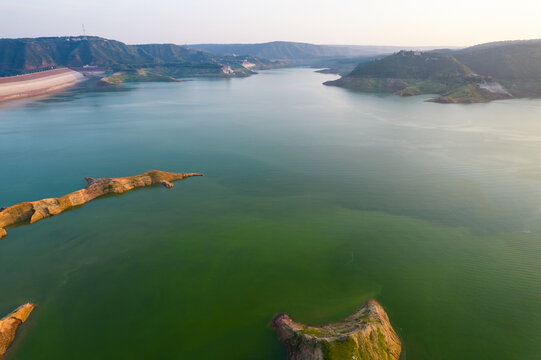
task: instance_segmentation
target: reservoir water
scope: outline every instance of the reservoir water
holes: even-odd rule
[[[539,359],[541,339],[541,100],[508,100],[476,105],[444,105],[425,102],[428,97],[405,98],[359,93],[320,84],[335,77],[307,69],[271,70],[243,79],[134,84],[111,90],[82,86],[51,98],[0,107],[0,206],[64,195],[85,186],[85,175],[97,178],[134,175],[151,169],[203,173],[207,176],[178,182],[173,190],[155,187],[103,198],[43,222],[8,229],[8,236],[0,241],[0,315],[29,300],[39,305],[22,329],[6,359],[10,360],[65,359],[177,359],[286,360],[285,352],[270,325],[273,315],[284,311],[299,321],[315,325],[342,319],[372,297],[381,302],[404,343],[404,360]]]

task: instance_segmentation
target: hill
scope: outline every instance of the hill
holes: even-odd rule
[[[541,39],[536,40],[506,41],[483,44],[450,52],[454,57],[465,64],[478,74],[492,77],[505,86],[509,92],[518,97],[537,97],[541,95]]]
[[[513,41],[496,42],[479,45],[451,52],[454,57],[468,66],[477,73],[483,75],[492,76],[499,79],[523,79],[532,77],[541,79],[541,39],[539,40]]]
[[[133,71],[143,68],[148,68],[167,76],[247,76],[252,73],[251,68],[255,69],[276,66],[272,62],[251,57],[223,57],[177,45],[167,44],[128,45],[118,41],[95,37],[58,37],[7,39],[0,39],[0,76],[8,76],[50,69],[60,66],[73,67],[81,67],[86,65],[104,67],[114,72],[123,71]],[[243,66],[247,63],[254,64],[250,67]]]
[[[356,68],[351,72],[350,76],[359,77],[396,78],[433,79],[442,79],[444,80],[468,77],[472,72],[470,69],[451,56],[433,52],[405,51],[401,51],[397,53],[379,60],[362,64]]]
[[[490,98],[496,98],[489,91],[478,88],[475,83],[476,79],[469,68],[450,55],[435,52],[401,51],[390,56],[359,64],[351,73],[337,80],[328,82],[324,84],[344,87],[369,92],[390,92],[403,96],[410,96],[424,94],[438,94],[443,95],[432,101],[445,102],[482,102]]]
[[[482,102],[511,97],[541,97],[541,40],[529,40],[489,43],[458,50],[442,50],[427,52],[409,52],[403,51],[374,61],[362,62],[350,73],[335,81],[327,82],[327,84],[365,91],[376,91],[391,92],[403,96],[423,94],[439,94],[440,96],[432,101],[445,102]]]
[[[81,67],[85,65],[103,66],[107,67],[124,64],[128,65],[141,65],[153,62],[153,57],[141,51],[137,47],[129,46],[120,42],[96,37],[51,37],[45,38],[0,39],[0,75],[4,76],[21,74],[27,72],[37,71],[59,66]]]

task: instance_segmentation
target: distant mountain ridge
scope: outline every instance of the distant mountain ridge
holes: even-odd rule
[[[376,55],[389,54],[403,49],[405,47],[391,46],[337,45],[319,45],[307,43],[280,41],[249,44],[196,44],[188,45],[190,48],[197,49],[220,55],[249,55],[264,58],[271,60],[284,60],[303,61],[320,59],[325,58],[338,58],[367,57]],[[418,49],[433,49],[436,47],[422,47]]]

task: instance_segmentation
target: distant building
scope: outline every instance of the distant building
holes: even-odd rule
[[[230,66],[229,64],[222,66],[222,72],[225,74],[233,74],[234,72]]]
[[[245,59],[242,64],[243,67],[247,69],[250,69],[256,66],[257,65],[251,62],[246,59]]]

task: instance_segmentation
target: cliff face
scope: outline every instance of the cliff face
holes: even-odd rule
[[[162,185],[168,188],[173,187],[172,181],[175,181],[194,176],[202,176],[202,174],[196,173],[172,173],[153,170],[142,174],[128,177],[95,179],[91,178],[86,178],[88,184],[85,188],[58,198],[52,198],[31,202],[25,202],[3,209],[0,213],[0,238],[6,235],[5,227],[19,223],[24,222],[34,223],[45,218],[59,214],[71,208],[83,205],[93,200],[98,197],[108,194],[120,194],[137,188],[155,185]]]
[[[35,307],[35,305],[29,303],[24,305],[23,305],[10,314],[4,318],[0,320],[0,360],[2,358],[13,341],[15,337],[17,329],[19,325],[25,322]]]
[[[398,360],[401,353],[401,343],[389,320],[387,315],[381,305],[374,300],[369,300],[355,313],[342,321],[319,327],[313,327],[298,323],[285,314],[280,314],[274,318],[273,323],[280,339],[286,346],[289,360]]]

